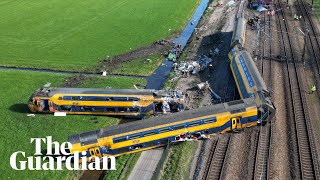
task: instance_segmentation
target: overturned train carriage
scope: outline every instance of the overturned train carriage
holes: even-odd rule
[[[177,142],[192,139],[206,138],[211,134],[218,133],[222,133],[230,131],[238,131],[247,127],[256,126],[260,118],[254,99],[250,98],[241,100],[209,106],[197,109],[147,119],[136,122],[128,123],[74,135],[70,136],[68,140],[72,145],[71,153],[86,151],[86,155],[88,158],[94,156],[118,156],[124,154],[132,153],[153,148],[167,144],[169,142]]]
[[[261,117],[261,122],[266,122],[266,119],[272,119],[275,113],[275,108],[271,100],[270,94],[261,75],[249,53],[245,50],[240,51],[234,51],[233,59],[230,59],[230,67],[232,71],[239,93],[242,99],[253,97],[255,99],[257,107],[259,108],[259,113],[263,114],[262,119]]]
[[[184,97],[180,91],[170,91],[146,89],[110,89],[88,88],[43,88],[37,90],[29,99],[28,105],[31,112],[41,112],[46,113],[61,112],[65,112],[68,114],[83,114],[110,115],[137,116],[148,114],[155,114],[170,111],[172,112],[184,110]]]

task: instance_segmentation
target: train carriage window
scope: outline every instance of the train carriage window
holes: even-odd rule
[[[107,108],[107,112],[116,112],[116,109],[114,108]]]
[[[83,111],[90,112],[92,111],[92,108],[87,106],[86,105],[83,109],[85,110]]]
[[[114,97],[114,101],[128,101],[128,97]]]
[[[134,97],[130,97],[129,96],[128,101],[139,101],[141,99],[139,98]]]
[[[105,112],[106,108],[102,107],[95,107],[94,110],[96,112]]]
[[[121,112],[127,112],[127,108],[118,108],[118,111]]]
[[[136,133],[138,134],[133,134],[128,136],[129,138],[127,139],[132,139],[130,140],[135,139],[136,139],[141,137],[140,133]]]
[[[63,96],[63,100],[71,100],[73,98],[70,96]]]
[[[105,101],[113,101],[113,98],[111,97],[104,97]]]
[[[95,96],[97,97],[93,97],[92,100],[93,101],[109,101],[106,99],[109,99],[109,97],[99,96]]]
[[[174,131],[175,130],[181,129],[185,128],[185,125],[183,124],[178,124],[180,125],[176,125],[172,127]]]
[[[132,112],[139,112],[141,110],[137,107],[133,107],[135,108],[129,108],[129,111]]]
[[[144,136],[150,136],[155,134],[154,130],[152,130],[144,132]]]
[[[71,111],[71,106],[65,105],[66,106],[61,106],[61,110],[67,111]]]
[[[189,122],[188,125],[190,127],[196,126],[200,125],[200,121],[195,121],[193,122]]]
[[[204,124],[208,124],[211,123],[216,122],[216,117],[214,117],[212,118],[204,119],[203,122],[204,120]]]
[[[166,127],[158,129],[158,133],[163,133],[171,131],[170,130],[170,128],[169,127]]]
[[[127,137],[126,136],[122,136],[122,137],[113,138],[113,143],[118,143],[122,142],[127,141]]]

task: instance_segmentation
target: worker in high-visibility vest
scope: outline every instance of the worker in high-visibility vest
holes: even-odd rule
[[[313,84],[310,89],[312,95],[316,90],[316,86]]]

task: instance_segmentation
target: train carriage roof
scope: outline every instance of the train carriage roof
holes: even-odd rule
[[[43,88],[38,90],[37,90],[36,94],[38,95],[51,97],[52,96],[56,94],[117,94],[136,95],[145,95],[164,96],[169,96],[171,92],[162,90],[146,89],[117,89],[89,88]]]
[[[115,135],[129,132],[136,131],[147,128],[154,127],[177,122],[194,118],[216,114],[245,108],[249,107],[256,106],[254,100],[250,98],[247,99],[239,100],[226,103],[223,103],[205,107],[186,111],[181,112],[167,115],[163,115],[158,117],[155,117],[128,123],[104,128],[101,129],[74,135],[70,136],[68,140],[73,144],[80,143],[81,138],[81,142],[88,141],[99,138],[111,136]]]

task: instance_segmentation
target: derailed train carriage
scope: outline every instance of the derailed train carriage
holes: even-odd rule
[[[266,86],[264,81],[253,60],[249,53],[245,50],[235,52],[234,57],[230,61],[230,67],[234,77],[238,91],[240,95],[241,99],[251,98],[251,97],[255,99],[256,104],[258,111],[261,115],[259,116],[261,117],[260,122],[267,122],[266,118],[267,119],[272,119],[275,114],[275,108],[271,100],[270,93]]]
[[[251,97],[255,99],[257,107],[259,108],[259,113],[264,114],[263,119],[267,118],[272,119],[275,114],[275,108],[271,100],[270,93],[263,79],[252,58],[250,54],[244,49],[246,22],[245,18],[241,17],[236,19],[235,28],[232,38],[231,43],[231,49],[228,55],[230,62],[230,67],[232,71],[240,96],[243,99]]]
[[[88,157],[95,156],[99,157],[104,156],[118,156],[145,150],[165,145],[169,142],[176,142],[194,139],[206,138],[215,133],[222,133],[230,131],[237,131],[247,127],[256,126],[260,119],[259,114],[254,99],[249,98],[247,99],[219,104],[172,114],[152,118],[105,128],[97,130],[74,135],[70,136],[68,140],[72,145],[71,153],[87,151],[84,156]]]
[[[105,115],[117,115],[133,117],[140,117],[147,114],[160,114],[168,111],[173,112],[184,111],[184,97],[182,93],[178,91],[171,91],[147,89],[113,89],[91,88],[40,88],[29,99],[28,105],[31,112],[53,113],[56,112],[65,112],[68,114],[82,114]]]
[[[71,153],[85,151],[86,158],[97,156],[119,156],[123,154],[127,154],[162,146],[170,142],[176,142],[185,140],[206,138],[215,133],[221,133],[237,131],[247,127],[262,125],[269,122],[275,114],[275,108],[271,100],[269,92],[261,76],[250,55],[243,47],[245,36],[245,20],[242,18],[237,18],[241,22],[237,25],[232,39],[231,50],[228,56],[230,60],[230,66],[240,95],[242,100],[219,104],[164,116],[147,119],[141,121],[109,127],[102,129],[73,135],[68,138],[72,145]]]

